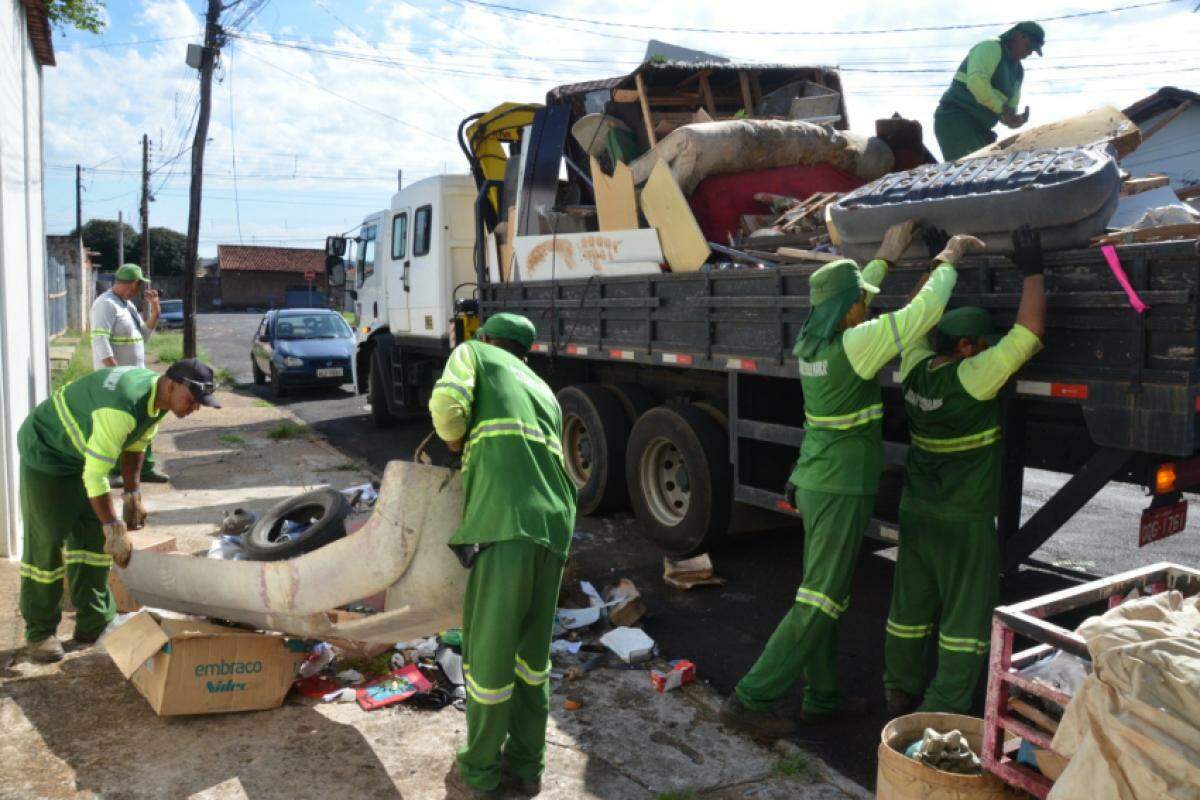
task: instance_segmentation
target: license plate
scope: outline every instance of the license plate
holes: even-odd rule
[[[1139,537],[1139,547],[1167,538],[1180,532],[1186,527],[1187,509],[1187,501],[1185,500],[1176,504],[1153,509],[1148,509],[1142,512]]]
[[[344,373],[343,368],[318,368],[316,372],[317,377],[323,378],[334,377],[342,377]]]

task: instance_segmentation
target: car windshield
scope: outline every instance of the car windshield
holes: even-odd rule
[[[349,338],[352,334],[349,327],[340,315],[330,312],[325,313],[291,314],[280,316],[276,321],[276,338],[282,340],[326,339]]]
[[[164,312],[182,312],[182,300],[166,300],[161,302],[161,310]]]

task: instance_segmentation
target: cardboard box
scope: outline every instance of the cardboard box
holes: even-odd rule
[[[298,642],[294,646],[282,636],[219,626],[191,618],[166,618],[149,611],[141,611],[107,633],[100,641],[122,674],[129,679],[160,716],[217,713],[275,708],[281,704],[295,679],[297,666],[304,657],[303,645]]]
[[[128,532],[135,551],[140,550],[159,552],[173,552],[177,550],[176,537],[146,529]],[[122,584],[118,575],[119,569],[115,567],[110,568],[108,582],[113,595],[118,613],[128,613],[142,609],[141,604],[136,602]],[[73,612],[77,610],[71,601],[68,581],[64,576],[63,583],[63,603],[64,611]]]

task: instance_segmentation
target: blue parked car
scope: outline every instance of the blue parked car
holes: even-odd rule
[[[355,349],[354,333],[339,313],[326,309],[282,309],[266,312],[255,334],[251,354],[254,383],[264,385],[269,377],[273,396],[284,397],[290,388],[338,386],[353,381],[352,360]]]
[[[183,301],[180,299],[161,300],[160,309],[159,326],[165,329],[181,329],[183,326]]]

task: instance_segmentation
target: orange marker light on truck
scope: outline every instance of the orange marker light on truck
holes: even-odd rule
[[[1155,481],[1155,492],[1158,494],[1164,494],[1175,491],[1177,479],[1176,464],[1168,462],[1160,464],[1156,472]]]

